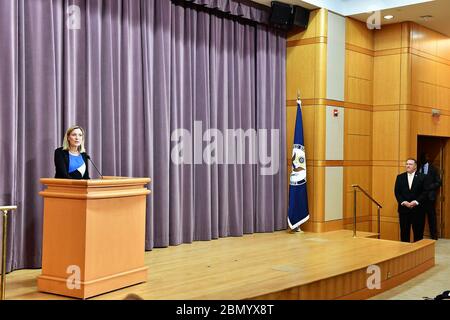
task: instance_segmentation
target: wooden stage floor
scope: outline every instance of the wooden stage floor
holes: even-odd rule
[[[145,299],[184,300],[204,299],[225,300],[254,299],[364,299],[389,289],[425,271],[434,265],[434,240],[424,240],[412,244],[372,238],[373,234],[361,232],[353,239],[351,230],[340,230],[326,233],[298,233],[292,234],[285,231],[247,235],[243,237],[233,237],[210,241],[202,241],[165,248],[155,249],[146,253],[145,259],[149,269],[147,282],[90,298],[99,300],[122,299],[131,292]],[[41,272],[40,268],[32,270],[18,270],[6,275],[6,299],[71,299],[66,297],[38,292],[36,278]],[[380,266],[381,288],[370,290],[366,286],[368,275],[366,268],[371,265]]]

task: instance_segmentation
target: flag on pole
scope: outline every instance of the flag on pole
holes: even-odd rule
[[[288,218],[288,223],[291,230],[296,229],[309,219],[308,203],[306,183],[306,161],[304,143],[302,118],[301,101],[298,97],[297,102],[297,110],[292,159],[292,171],[290,177],[289,197]]]

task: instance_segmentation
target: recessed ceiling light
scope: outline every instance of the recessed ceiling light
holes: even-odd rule
[[[392,15],[387,15],[383,17],[385,18],[383,19],[390,20],[394,18],[394,16]]]

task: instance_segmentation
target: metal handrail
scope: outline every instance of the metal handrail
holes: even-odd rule
[[[357,193],[356,195],[357,189],[356,191],[357,188],[365,195],[374,203],[377,205],[377,219],[378,225],[377,227],[378,239],[380,239],[381,232],[380,229],[380,219],[381,221],[380,214],[380,210],[383,206],[378,202],[369,194],[357,184],[353,184],[351,185],[354,189],[354,218],[353,233],[353,237],[356,237],[356,222],[357,218],[356,211],[356,199]]]
[[[8,211],[16,210],[18,206],[0,206],[0,212],[2,213],[3,221],[3,226],[2,247],[2,255],[1,268],[2,268],[1,272],[0,293],[0,300],[4,300],[6,291],[5,287],[6,269],[6,251],[7,233],[7,229]]]

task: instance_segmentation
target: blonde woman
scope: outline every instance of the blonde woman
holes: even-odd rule
[[[79,126],[71,126],[65,133],[62,147],[56,149],[54,155],[55,169],[56,171],[55,178],[75,179],[90,179],[88,170],[87,161],[88,160],[84,145],[85,137],[85,131]]]

